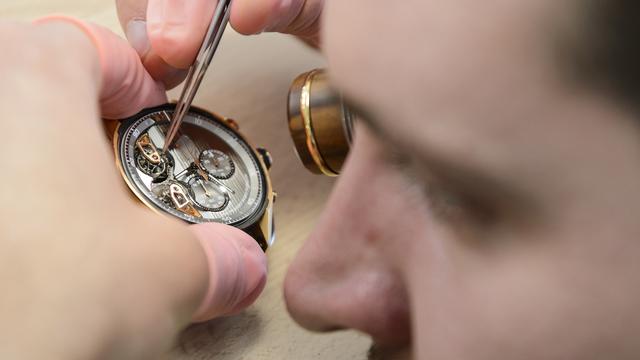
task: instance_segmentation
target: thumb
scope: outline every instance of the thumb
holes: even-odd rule
[[[208,289],[202,302],[192,318],[196,322],[206,321],[218,316],[233,314],[252,304],[264,288],[266,281],[267,265],[266,256],[256,241],[241,230],[222,224],[209,223],[194,225],[190,227],[202,246],[207,259],[209,274],[209,280]]]
[[[168,316],[172,318],[172,332],[191,322],[202,322],[221,316],[234,314],[253,303],[265,286],[267,270],[266,256],[256,241],[241,230],[224,224],[211,223],[187,226],[183,222],[155,214],[148,210],[136,207],[134,212],[128,213],[125,227],[128,234],[124,244],[119,244],[116,257],[127,260],[117,262],[122,265],[115,269],[119,277],[123,275],[122,286],[132,289],[125,302],[132,305],[130,317],[142,317],[146,331],[159,323],[159,317]]]
[[[165,88],[162,83],[154,80],[143,66],[136,51],[124,40],[106,28],[71,17],[63,15],[51,15],[37,20],[36,23],[40,23],[52,21],[62,21],[75,25],[87,35],[96,47],[99,56],[102,81],[100,95],[100,101],[102,117],[109,119],[119,119],[128,117],[147,107],[158,105],[166,102]]]

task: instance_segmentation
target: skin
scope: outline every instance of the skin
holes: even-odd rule
[[[338,321],[392,341],[384,332],[384,326],[364,314],[372,312],[371,300],[342,303],[343,311],[357,320],[334,319],[317,309],[305,307],[304,302],[323,294],[329,285],[392,299],[394,293],[342,280],[362,265],[353,250],[339,277],[305,292],[304,276],[332,266],[312,254],[321,247],[334,247],[351,240],[378,239],[362,246],[381,257],[404,285],[416,359],[504,358],[533,359],[558,359],[637,358],[640,350],[635,338],[640,322],[635,310],[639,298],[635,285],[638,224],[633,215],[640,199],[634,190],[640,174],[637,162],[638,140],[634,116],[608,96],[570,82],[556,62],[555,45],[572,14],[552,1],[522,1],[489,5],[470,2],[417,2],[398,8],[392,17],[374,2],[331,2],[326,11],[325,48],[336,85],[366,111],[380,135],[362,134],[319,229],[291,267],[285,290],[290,310],[303,324],[320,329]],[[401,154],[405,170],[395,176],[393,163],[371,155],[387,143]],[[364,194],[376,194],[382,205],[400,197],[403,205],[389,211],[374,210]],[[419,204],[412,203],[411,184],[428,189]],[[378,184],[368,173],[380,178],[404,177],[410,181]],[[418,40],[390,41],[411,33],[419,35],[424,46],[415,46]],[[400,66],[392,66],[395,54],[412,53]],[[356,212],[369,221],[343,221]],[[386,34],[370,34],[376,28],[387,29]],[[351,50],[360,57],[341,56]],[[346,16],[360,10],[357,20]],[[342,236],[329,236],[338,228]],[[375,224],[394,224],[380,229]],[[339,31],[351,25],[351,32]]]
[[[5,40],[5,53],[0,60],[3,131],[7,134],[0,143],[5,174],[0,192],[3,215],[0,220],[0,282],[4,285],[0,313],[2,319],[0,357],[8,359],[126,359],[155,358],[169,348],[178,331],[194,320],[204,320],[238,311],[252,302],[262,289],[266,275],[266,258],[255,241],[237,229],[215,224],[189,227],[178,221],[158,216],[132,201],[113,164],[113,152],[106,140],[100,113],[125,113],[138,111],[132,106],[144,106],[163,100],[163,96],[127,42],[99,27],[55,19],[47,19],[35,25],[0,22],[0,32]],[[141,97],[135,101],[113,96],[115,88],[121,93],[134,92]]]
[[[155,80],[161,81],[168,89],[174,87],[186,77],[186,70],[195,58],[205,35],[217,2],[208,0],[183,1],[179,0],[116,0],[119,18],[127,37],[140,56],[145,67]],[[319,45],[319,36],[320,22],[324,1],[318,0],[305,1],[295,0],[290,1],[270,0],[257,1],[247,0],[234,0],[232,6],[230,21],[235,30],[243,34],[255,34],[267,31],[276,31],[296,35],[314,47]]]
[[[569,74],[572,58],[557,45],[566,44],[579,30],[580,6],[547,0],[488,3],[468,1],[413,1],[390,7],[387,1],[329,1],[324,9],[321,38],[334,83],[363,115],[349,161],[318,225],[289,269],[284,291],[289,312],[303,327],[321,331],[350,327],[368,333],[380,343],[410,349],[415,359],[597,359],[601,358],[636,359],[640,352],[635,336],[640,329],[640,320],[636,310],[640,295],[636,285],[639,226],[636,217],[640,202],[636,189],[640,177],[636,116],[609,95],[574,81]]]
[[[611,96],[575,82],[566,72],[572,58],[558,49],[576,28],[579,5],[548,0],[482,3],[471,1],[409,1],[395,7],[377,0],[329,1],[290,1],[285,8],[276,1],[235,0],[232,23],[240,32],[251,33],[264,29],[297,32],[317,40],[329,60],[333,81],[362,115],[352,152],[321,220],[290,268],[284,290],[288,309],[299,324],[318,332],[350,327],[370,334],[380,344],[396,347],[418,359],[637,359],[640,353],[636,335],[640,329],[637,307],[640,295],[636,285],[640,199],[636,189],[640,179],[639,146],[635,116]],[[10,293],[6,330],[32,331],[37,318],[45,334],[55,333],[56,324],[80,322],[89,342],[70,342],[73,334],[39,350],[70,351],[78,358],[141,356],[169,341],[179,322],[165,314],[191,313],[203,290],[202,279],[183,282],[205,272],[197,251],[183,248],[194,273],[174,274],[167,283],[147,282],[176,258],[173,238],[187,236],[183,227],[146,216],[123,198],[87,191],[80,193],[98,197],[89,203],[104,203],[105,216],[89,216],[75,233],[78,222],[53,211],[38,228],[13,230],[19,211],[0,228],[27,242],[4,242],[2,266],[36,275]],[[196,41],[179,41],[183,36],[195,38],[204,26],[166,31],[153,8],[166,2],[119,1],[121,19],[126,30],[131,20],[148,21],[134,45],[154,80],[166,84],[180,80],[179,68],[189,61]],[[61,113],[59,120],[97,118],[95,103],[81,101],[80,113],[69,117],[56,99],[60,73],[76,80],[64,96],[99,96],[94,83],[56,61],[59,67],[41,69],[20,57],[12,65],[35,83],[43,94],[27,115],[35,120]],[[29,143],[51,145],[9,172],[31,174],[72,151],[60,126],[60,136],[28,137]],[[154,221],[170,239],[162,246],[127,241],[110,218],[123,213],[122,221]],[[69,202],[69,179],[63,176],[29,200],[32,206],[87,206],[87,201]],[[89,238],[110,236],[99,256],[79,280],[65,264],[82,263]],[[25,136],[29,123],[9,112],[12,134]],[[67,304],[72,298],[82,311],[50,312],[51,304]],[[140,285],[154,306],[134,310]],[[185,286],[180,293],[199,293],[189,299],[148,295],[170,293],[177,286]],[[113,278],[131,281],[132,293],[113,291]],[[119,304],[107,319],[95,310],[96,304]],[[98,137],[94,123],[77,121],[72,124]],[[52,281],[66,275],[74,282],[47,281],[52,268],[59,269]],[[14,94],[20,83],[10,78],[4,95]],[[51,249],[51,233],[70,245]],[[2,204],[23,204],[5,190]],[[163,50],[163,38],[186,51]],[[116,187],[115,175],[103,172],[108,186]],[[61,56],[53,41],[42,47]],[[122,267],[110,266],[115,258],[125,263]],[[116,327],[111,319],[130,319]],[[90,180],[96,174],[79,174]],[[80,214],[96,212],[93,206]],[[16,341],[11,349],[23,349]],[[24,181],[6,188],[24,186]]]
[[[578,7],[563,7],[552,1],[524,1],[487,4],[468,1],[412,2],[389,9],[382,1],[330,1],[325,9],[324,34],[325,50],[336,85],[364,111],[377,134],[360,130],[351,157],[318,228],[291,266],[284,289],[290,312],[300,323],[315,330],[349,326],[369,333],[382,342],[404,343],[412,340],[416,359],[562,359],[637,358],[640,352],[635,336],[640,328],[636,307],[640,298],[636,285],[639,224],[635,218],[640,198],[636,190],[640,174],[637,156],[639,145],[634,115],[609,96],[571,82],[557,60],[556,45]],[[393,325],[402,322],[405,313],[411,319],[404,334],[411,334],[411,339],[398,337]],[[366,280],[371,273],[394,284]],[[390,158],[383,155],[394,150],[398,153]],[[338,247],[340,256],[328,257]]]

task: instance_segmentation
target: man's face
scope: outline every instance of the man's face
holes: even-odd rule
[[[319,224],[290,268],[285,287],[286,300],[293,317],[304,326],[320,331],[349,327],[369,333],[380,343],[412,345],[417,359],[567,359],[638,358],[640,354],[640,326],[638,274],[640,270],[640,143],[634,119],[607,97],[571,81],[564,45],[579,28],[579,6],[550,0],[480,2],[470,0],[403,1],[353,0],[329,2],[324,17],[324,45],[335,84],[363,113],[349,160]]]

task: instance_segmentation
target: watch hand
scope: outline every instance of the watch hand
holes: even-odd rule
[[[203,180],[198,180],[199,185],[201,186],[205,193],[205,196],[210,197],[211,197],[211,195],[206,188],[203,182],[201,181]]]
[[[210,177],[210,181],[211,181],[217,184],[223,191],[228,193],[235,194],[235,191],[234,191],[225,185],[217,179]]]
[[[188,167],[179,173],[174,175],[174,176],[176,179],[180,177],[183,174],[190,171],[191,170],[190,167]]]
[[[205,180],[214,182],[215,183],[225,192],[233,194],[235,194],[235,192],[231,189],[218,180],[213,177],[208,176],[208,175],[204,168],[201,164],[199,158],[195,158],[195,163],[198,168],[198,172]]]
[[[199,159],[199,157],[197,157],[194,159],[194,163],[196,167],[198,173],[201,177],[207,181],[209,181],[209,177],[207,172],[206,171],[206,170],[202,165]]]
[[[196,173],[200,174],[198,170],[199,170],[195,162],[193,162],[188,166],[185,169],[179,173],[174,175],[174,178],[178,179],[180,177],[185,173],[198,172]]]
[[[197,172],[205,181],[209,181],[210,179],[208,173],[200,168],[199,169],[198,167]]]

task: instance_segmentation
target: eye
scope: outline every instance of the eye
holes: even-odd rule
[[[401,177],[405,180],[410,192],[414,192],[426,202],[433,215],[445,222],[453,224],[465,223],[471,225],[485,227],[490,226],[499,220],[499,213],[490,199],[476,192],[482,192],[481,188],[470,189],[462,185],[459,181],[433,171],[429,171],[429,167],[410,155],[396,150],[387,152],[385,161],[397,170]]]
[[[386,163],[400,174],[407,185],[408,191],[415,193],[417,198],[421,198],[433,214],[444,221],[457,224],[467,224],[477,227],[488,228],[504,221],[507,217],[520,221],[528,221],[527,207],[530,201],[520,191],[509,184],[489,176],[492,174],[482,174],[479,169],[466,168],[459,164],[452,164],[406,148],[403,141],[393,135],[382,127],[383,122],[376,119],[374,115],[356,102],[349,101],[349,106],[359,122],[363,123],[382,144],[381,156]]]

